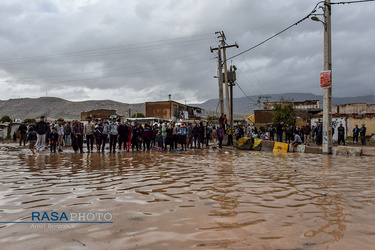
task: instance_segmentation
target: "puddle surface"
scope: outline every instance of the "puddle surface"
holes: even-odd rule
[[[20,153],[0,154],[0,221],[31,221],[31,212],[74,211],[105,211],[113,213],[113,224],[78,224],[71,230],[34,228],[29,224],[0,224],[0,246],[5,249],[42,249],[46,248],[71,249],[172,249],[196,248],[201,249],[231,248],[260,249],[371,249],[375,242],[375,165],[372,157],[346,157],[306,154],[280,154],[232,151],[191,151],[174,153],[119,153],[114,155],[106,154],[43,154],[33,157]]]

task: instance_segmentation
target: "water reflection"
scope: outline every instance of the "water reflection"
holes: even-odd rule
[[[20,248],[40,238],[46,238],[41,247],[50,245],[49,237],[59,238],[62,246],[72,243],[71,248],[79,247],[74,232],[80,232],[81,242],[92,248],[98,248],[93,242],[107,241],[112,246],[120,246],[153,248],[161,245],[171,249],[185,248],[194,246],[205,248],[304,248],[311,245],[322,248],[342,246],[368,248],[372,245],[368,235],[375,235],[373,207],[375,203],[374,183],[375,169],[372,157],[351,158],[322,155],[278,154],[256,152],[195,151],[191,152],[167,153],[150,152],[107,154],[43,154],[33,157],[23,154],[0,155],[1,186],[0,213],[1,220],[30,220],[30,211],[99,210],[112,210],[117,222],[110,226],[81,225],[79,231],[54,232],[50,231],[36,231],[30,237],[30,228],[17,224],[0,224],[1,244],[7,247]]]

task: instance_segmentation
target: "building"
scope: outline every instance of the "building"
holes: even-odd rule
[[[306,101],[298,102],[290,102],[292,103],[295,110],[308,110],[312,111],[313,110],[317,110],[321,111],[320,107],[319,106],[319,100],[304,100]],[[280,104],[283,102],[265,102],[263,105],[263,109],[270,110],[272,110],[276,104]]]
[[[5,123],[0,123],[0,138],[4,139],[6,138],[10,138],[12,137],[14,132],[16,132],[17,136],[18,139],[19,135],[19,131],[18,130],[19,126],[23,123],[15,122],[7,122]]]
[[[5,122],[7,123],[0,123],[0,139],[10,138],[11,132],[10,126],[10,122]]]
[[[291,102],[294,108],[295,117],[296,117],[295,125],[299,126],[303,126],[310,120],[313,115],[317,114],[323,110],[319,106],[319,100],[308,100],[300,102]],[[258,127],[263,126],[267,126],[273,124],[274,111],[273,110],[276,104],[281,104],[281,102],[265,102],[263,106],[264,110],[254,110],[254,125]]]
[[[81,112],[81,120],[85,120],[89,117],[91,117],[93,119],[99,119],[113,117],[117,117],[117,115],[116,110],[100,109],[95,109],[97,110],[93,110],[85,112]]]
[[[146,117],[154,117],[162,119],[175,121],[180,120],[200,120],[202,116],[202,109],[200,108],[186,105],[170,100],[171,101],[148,102],[146,102]]]
[[[349,103],[351,104],[338,105],[334,105],[332,109],[332,114],[336,114],[353,115],[374,115],[375,113],[375,104],[357,103]]]
[[[334,105],[332,109],[332,126],[335,132],[332,139],[337,140],[337,128],[341,123],[345,129],[346,137],[352,137],[353,133],[352,132],[356,124],[360,128],[363,122],[366,126],[366,136],[371,137],[375,132],[375,104],[355,103],[349,103],[351,104],[338,105]],[[311,120],[311,125],[314,126],[317,124],[322,122],[323,113],[317,113]]]

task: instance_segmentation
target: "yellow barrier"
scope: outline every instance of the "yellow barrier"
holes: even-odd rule
[[[240,147],[246,143],[249,139],[249,138],[244,137],[246,138],[241,138],[238,140],[239,146]]]
[[[278,152],[284,153],[288,153],[288,148],[289,144],[286,143],[276,142],[275,143],[273,150],[274,153],[280,153]]]
[[[263,141],[260,139],[256,138],[255,137],[254,142],[252,149],[254,149]]]

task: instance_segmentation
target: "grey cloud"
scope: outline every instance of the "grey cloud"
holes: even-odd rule
[[[21,5],[14,1],[0,4],[0,40],[2,59],[0,63],[0,86],[12,84],[28,87],[14,92],[10,88],[6,94],[0,94],[0,99],[6,99],[10,96],[27,95],[30,88],[35,90],[32,95],[45,96],[45,88],[51,93],[67,99],[85,99],[96,98],[120,100],[126,102],[162,100],[170,93],[179,101],[189,100],[195,102],[217,97],[216,60],[216,54],[209,51],[209,46],[216,47],[218,42],[214,31],[222,30],[226,33],[229,43],[239,42],[240,49],[228,49],[229,57],[260,42],[308,14],[317,3],[309,1],[279,1],[275,0],[257,1],[228,1],[220,4],[216,1],[102,1],[89,5],[74,5],[72,1],[54,1],[54,6],[47,1],[29,1]],[[310,92],[314,94],[321,94],[318,84],[319,73],[323,68],[323,25],[306,20],[265,44],[231,61],[239,67],[238,81],[249,94],[281,93],[286,92]],[[375,2],[353,5],[333,6],[332,23],[333,65],[335,87],[333,91],[335,96],[374,94],[372,83],[374,68],[373,62],[375,33],[371,25],[374,21]],[[19,61],[7,62],[21,58],[30,58],[30,63]],[[235,87],[235,97],[244,95]]]

